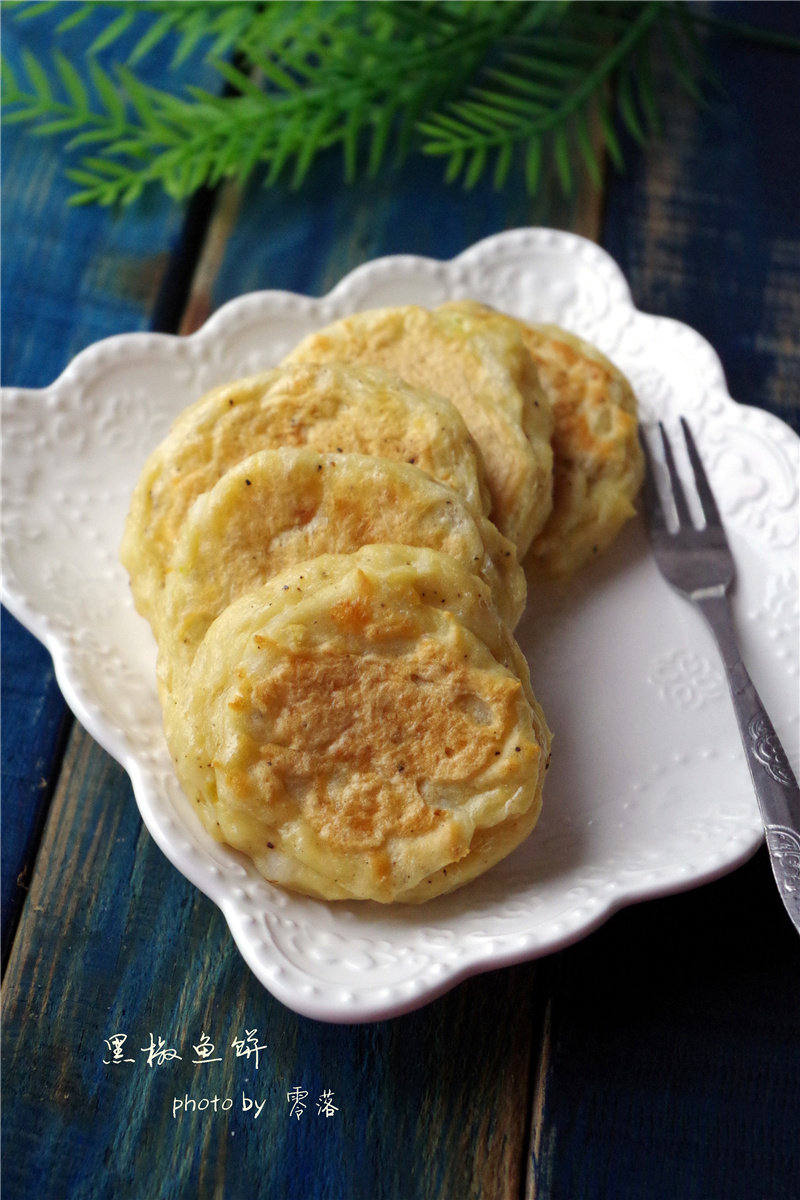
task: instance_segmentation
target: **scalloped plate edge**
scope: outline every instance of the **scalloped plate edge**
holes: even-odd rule
[[[381,1019],[414,1010],[472,975],[538,957],[570,945],[604,923],[615,911],[643,900],[686,890],[726,874],[752,855],[762,840],[754,833],[719,863],[682,880],[667,871],[662,882],[652,881],[644,891],[640,888],[621,889],[604,902],[594,897],[592,914],[537,947],[535,935],[515,935],[516,948],[505,953],[494,950],[472,955],[437,979],[424,980],[404,997],[386,995],[392,988],[371,989],[384,997],[379,1003],[364,991],[346,1011],[327,1003],[312,984],[304,997],[281,985],[256,952],[228,895],[205,873],[188,868],[185,858],[147,822],[148,828],[166,857],[222,910],[239,950],[261,982],[282,1002],[303,1015],[322,1020],[348,1023]],[[212,338],[247,307],[258,307],[267,298],[278,305],[289,300],[314,312],[347,294],[355,282],[367,284],[375,275],[392,271],[399,262],[432,270],[471,265],[500,251],[529,252],[533,250],[571,247],[589,255],[613,283],[615,303],[628,308],[634,318],[668,324],[700,346],[714,376],[717,399],[744,410],[728,393],[721,363],[712,346],[696,331],[672,318],[655,317],[634,308],[625,278],[607,252],[577,235],[538,229],[511,230],[482,240],[451,260],[422,259],[413,255],[387,256],[358,266],[324,296],[317,299],[287,292],[256,292],[228,301],[191,337],[146,333],[120,334],[96,343],[82,351],[47,389],[3,389],[35,397],[63,388],[91,367],[98,350],[116,352],[122,343],[133,350],[137,344],[151,347],[161,341],[173,352],[177,341],[189,349]],[[92,702],[70,676],[68,654],[45,614],[39,613],[3,574],[3,599],[9,609],[46,647],[53,657],[57,681],[71,710],[101,746],[122,765],[131,778],[137,798],[149,789],[145,775],[119,732],[91,711]],[[794,439],[793,431],[778,418],[754,408],[757,414],[776,435],[784,432]]]

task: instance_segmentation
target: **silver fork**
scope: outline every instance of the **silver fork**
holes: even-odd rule
[[[735,578],[734,562],[717,507],[693,437],[686,421],[681,417],[681,426],[705,523],[699,529],[692,520],[686,495],[677,470],[672,447],[662,424],[658,424],[678,527],[676,531],[670,530],[655,479],[652,454],[642,430],[640,436],[647,466],[643,490],[643,500],[655,561],[666,580],[700,609],[712,630],[723,661],[748,764],[759,805],[771,863],[781,897],[794,924],[800,932],[800,791],[786,754],[741,659],[732,622],[727,593]]]

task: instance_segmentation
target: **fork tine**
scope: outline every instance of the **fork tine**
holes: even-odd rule
[[[639,439],[644,456],[646,468],[642,488],[642,497],[651,529],[667,529],[665,515],[658,490],[655,481],[655,474],[653,460],[644,432],[640,426],[639,431]]]
[[[680,421],[694,477],[697,494],[700,501],[707,526],[721,526],[721,518],[717,505],[710,487],[706,473],[689,426],[685,418],[681,417]]]
[[[685,493],[675,463],[671,445],[665,431],[663,423],[659,422],[659,428],[675,506],[679,527],[689,526],[693,525]]]

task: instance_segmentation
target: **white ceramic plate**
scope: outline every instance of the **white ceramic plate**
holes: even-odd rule
[[[11,611],[50,649],[66,700],[90,733],[129,771],[143,821],[170,861],[221,907],[242,954],[262,984],[290,1008],[317,1019],[346,1022],[384,1018],[418,1007],[470,974],[543,955],[582,937],[622,905],[697,885],[733,868],[758,848],[762,832],[720,665],[701,618],[663,583],[652,564],[641,523],[632,522],[608,557],[588,568],[574,585],[532,598],[518,633],[556,740],[541,822],[528,842],[486,876],[456,893],[417,907],[322,903],[281,892],[260,879],[244,858],[210,841],[177,784],[164,741],[154,680],[155,648],[147,625],[135,614],[117,552],[130,493],[144,460],[179,410],[215,384],[272,366],[305,333],[351,311],[380,305],[474,297],[522,317],[555,322],[593,341],[628,374],[638,395],[644,420],[690,417],[730,534],[740,573],[734,605],[745,659],[795,766],[798,752],[798,438],[781,421],[729,398],[719,361],[705,340],[684,325],[636,312],[618,267],[596,245],[570,234],[527,228],[489,237],[449,263],[405,256],[381,259],[358,268],[322,300],[273,291],[248,295],[227,304],[192,338],[132,333],[108,339],[83,351],[52,386],[42,391],[4,391],[4,599]]]

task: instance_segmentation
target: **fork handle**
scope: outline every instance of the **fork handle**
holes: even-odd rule
[[[709,624],[721,653],[750,772],[763,821],[772,868],[783,901],[795,926],[800,930],[800,788],[789,763],[788,758],[742,661],[733,626],[729,603],[723,589],[692,597]]]

